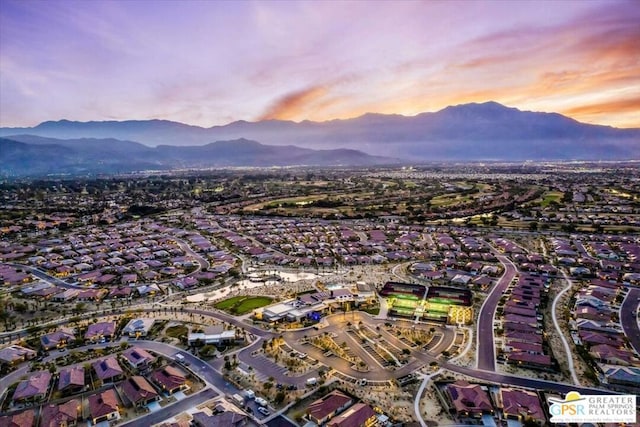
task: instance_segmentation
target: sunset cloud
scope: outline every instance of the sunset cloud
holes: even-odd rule
[[[456,104],[494,100],[520,109],[561,112],[578,120],[615,126],[640,127],[640,116],[632,111],[640,89],[640,4],[635,0],[609,0],[536,2],[469,1],[464,3],[445,1],[240,2],[165,1],[152,4],[145,2],[47,2],[4,0],[0,12],[0,126],[24,126],[55,119],[100,120],[107,118],[160,118],[207,126],[217,125],[240,119],[328,120],[353,117],[367,112],[411,115]]]
[[[297,117],[304,113],[308,113],[314,103],[328,92],[324,86],[312,86],[307,88],[290,93],[278,99],[270,106],[266,110],[259,120],[270,120],[274,119],[283,120],[289,120]]]
[[[572,115],[597,115],[610,112],[611,111],[616,111],[622,113],[638,113],[640,110],[640,96],[636,96],[636,97],[625,99],[586,105],[570,108],[564,111],[565,114]]]

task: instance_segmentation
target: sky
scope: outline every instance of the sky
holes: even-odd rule
[[[493,101],[524,110],[558,112],[584,122],[621,127],[640,127],[640,0],[506,1],[349,1],[327,0],[305,1],[68,1],[0,0],[0,127],[33,126],[45,120],[100,120],[165,119],[207,127],[239,120],[253,121],[271,119],[320,121],[356,117],[366,113],[413,115],[463,103]]]

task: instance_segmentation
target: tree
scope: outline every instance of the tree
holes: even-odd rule
[[[19,302],[17,303],[15,303],[13,307],[15,312],[21,313],[21,314],[26,312],[27,310],[27,304]]]
[[[35,334],[41,330],[41,327],[36,325],[37,326],[32,326],[28,328],[27,327],[26,333],[30,335],[34,335]]]
[[[86,307],[86,304],[80,302],[78,303],[77,303],[73,310],[73,311],[75,314],[79,314],[85,311]]]
[[[279,404],[283,402],[285,400],[286,394],[284,391],[279,391],[276,395],[274,399],[274,403]]]

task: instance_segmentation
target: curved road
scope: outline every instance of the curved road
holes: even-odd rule
[[[476,347],[477,357],[477,368],[481,370],[495,371],[496,367],[494,333],[494,317],[497,305],[504,292],[517,274],[517,270],[513,262],[503,255],[498,255],[497,258],[504,267],[505,271],[496,284],[489,295],[485,300],[480,310],[477,323]]]
[[[433,354],[416,350],[412,351],[413,361],[393,371],[384,369],[365,374],[356,373],[348,366],[336,366],[359,377],[383,380],[400,377],[434,361],[439,363],[441,368],[466,375],[479,380],[505,385],[511,385],[537,389],[566,394],[570,391],[578,391],[584,394],[616,394],[609,391],[523,377],[511,376],[489,371],[463,367],[441,360],[438,353],[442,351],[439,347],[444,344],[439,343]],[[141,340],[135,341],[136,345],[174,359],[177,353],[181,353],[190,363],[189,369],[202,378],[212,388],[207,388],[189,398],[163,408],[159,411],[124,424],[128,427],[148,425],[168,419],[191,407],[221,394],[232,394],[238,392],[236,388],[225,381],[221,374],[210,364],[189,353],[165,343]],[[261,337],[251,345],[238,352],[238,359],[252,362],[252,352],[257,349],[261,339],[274,336],[275,334],[255,328],[229,316],[218,313],[187,309],[183,311],[206,314],[239,326],[245,327]],[[0,383],[0,395],[4,393],[7,387],[18,380],[27,373],[28,363],[4,377]],[[283,384],[293,384],[303,387],[306,379],[311,373],[297,377],[288,377],[281,371],[273,375],[275,380]],[[286,332],[282,334],[294,349],[302,344],[296,341],[307,332],[303,330]],[[379,332],[390,344],[399,348],[406,345],[382,327]],[[360,319],[364,323],[376,325],[377,321],[365,313],[355,312],[352,321]],[[635,301],[640,294],[637,289],[628,300]],[[260,372],[260,363],[249,363]],[[306,346],[303,350],[312,353],[312,346]],[[449,331],[455,336],[455,332],[449,328],[443,328]]]
[[[560,291],[556,296],[553,301],[551,310],[553,323],[559,337],[562,341],[567,360],[568,367],[574,384],[579,385],[580,382],[575,371],[572,352],[564,334],[558,322],[557,315],[557,303],[565,293],[571,290],[572,286],[571,279],[567,275],[565,271],[561,270],[564,279],[567,284],[567,286]]]
[[[619,318],[625,334],[636,353],[640,355],[640,328],[638,324],[638,312],[640,309],[640,288],[631,288],[621,305]]]
[[[84,286],[68,283],[56,277],[50,275],[34,267],[28,265],[12,263],[3,263],[14,267],[30,271],[28,272],[41,279],[51,283],[57,286],[67,289],[74,289],[85,290],[92,287],[88,286]]]
[[[311,329],[292,331],[283,333],[283,337],[289,346],[301,353],[306,353],[323,364],[345,375],[375,381],[386,381],[404,376],[435,360],[441,353],[452,345],[455,339],[455,331],[450,328],[437,327],[438,331],[442,337],[432,349],[427,353],[420,349],[412,348],[382,326],[378,331],[376,327],[383,325],[386,321],[381,319],[377,319],[363,312],[352,312],[346,315],[340,314],[335,314],[324,319],[330,324],[319,331]],[[380,366],[378,361],[360,345],[360,338],[346,332],[348,322],[356,326],[360,322],[369,326],[386,341],[388,349],[398,354],[404,349],[409,350],[414,359],[404,365],[388,369]],[[351,344],[350,348],[352,352],[367,364],[371,369],[367,372],[358,372],[351,368],[352,363],[336,356],[325,357],[323,351],[310,344],[303,344],[300,340],[306,336],[311,337],[321,335],[325,333],[336,334],[339,342],[344,341]]]
[[[186,255],[190,256],[198,261],[199,267],[189,275],[194,274],[201,270],[205,270],[209,268],[210,264],[208,260],[194,251],[189,245],[189,244],[182,240],[176,237],[172,236],[166,236],[173,238],[177,243],[180,248],[184,251]]]

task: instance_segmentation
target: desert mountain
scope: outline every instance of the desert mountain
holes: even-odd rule
[[[346,148],[363,151],[369,154],[417,161],[442,160],[468,161],[473,160],[564,160],[569,159],[602,160],[640,158],[640,129],[622,129],[581,123],[560,114],[523,111],[493,102],[478,104],[467,104],[449,107],[434,113],[424,113],[411,117],[396,115],[368,114],[352,119],[317,122],[308,121],[298,122],[273,120],[254,122],[238,121],[222,126],[207,128],[160,120],[134,121],[76,122],[64,120],[44,123],[32,128],[0,128],[0,136],[27,134],[61,139],[80,138],[113,138],[138,142],[150,146],[190,146],[205,145],[213,141],[224,141],[246,139],[277,146],[295,145],[302,148],[317,149]]]
[[[144,170],[167,170],[179,168],[199,168],[241,166],[292,166],[296,165],[337,166],[345,165],[366,166],[393,163],[398,160],[368,155],[356,150],[341,149],[329,150],[314,150],[291,146],[271,146],[244,139],[232,141],[220,141],[200,146],[190,146],[182,147],[162,145],[157,147],[149,147],[139,143],[114,139],[102,139],[86,138],[66,140],[29,135],[17,135],[0,139],[0,175],[11,176],[40,176],[50,174],[72,174],[123,173]]]

